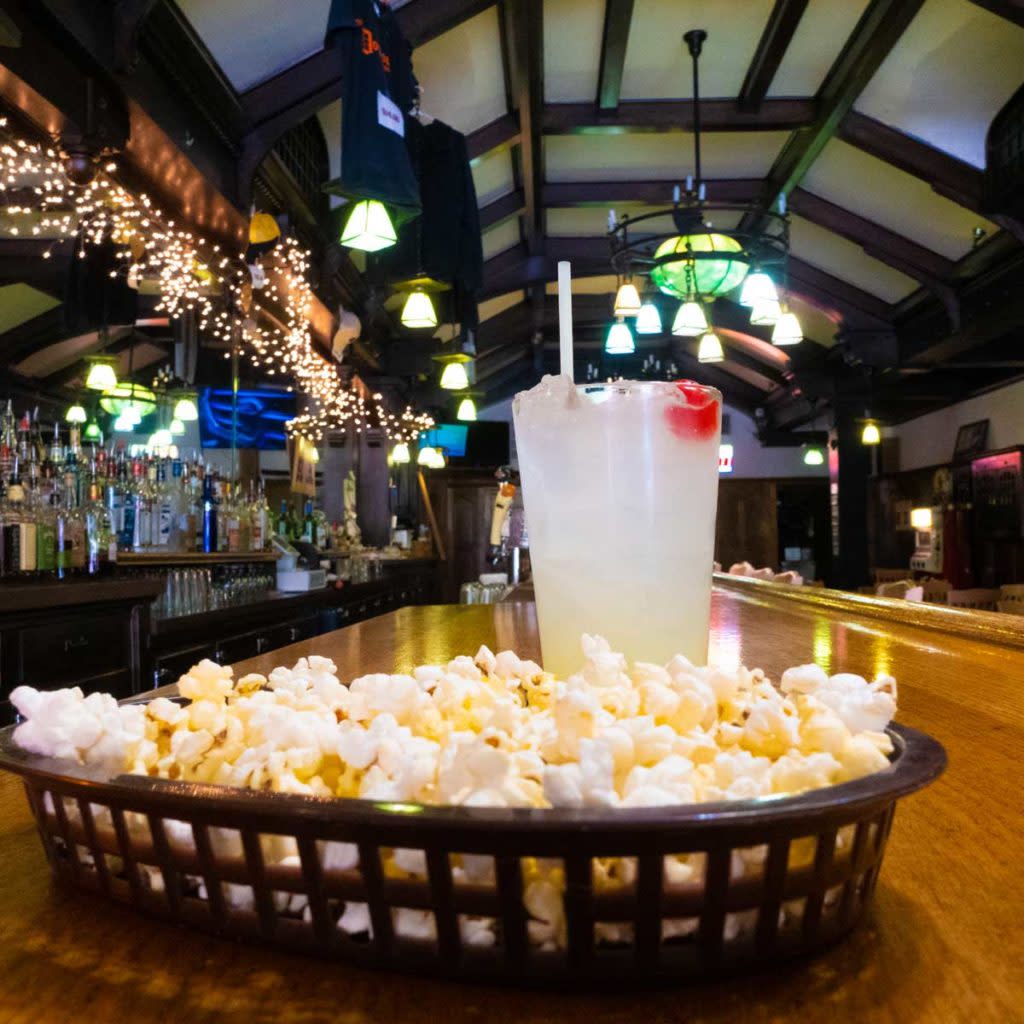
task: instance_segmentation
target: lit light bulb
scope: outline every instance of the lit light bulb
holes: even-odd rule
[[[781,304],[775,299],[766,298],[758,301],[751,309],[750,318],[751,324],[757,326],[774,326],[782,316]]]
[[[780,317],[774,328],[772,336],[772,343],[777,346],[788,346],[800,343],[803,339],[802,328],[796,315],[791,312],[785,312]]]
[[[340,241],[342,245],[368,252],[375,252],[394,245],[397,240],[397,236],[389,214],[383,204],[376,200],[363,200],[355,204],[343,230]]]
[[[861,443],[868,446],[880,445],[881,437],[878,426],[873,422],[868,422],[863,429],[861,437]]]
[[[673,321],[672,334],[676,336],[689,337],[696,337],[708,330],[708,323],[702,305],[696,301],[690,300],[681,304]]]
[[[104,391],[116,388],[118,383],[115,370],[111,363],[103,361],[96,361],[91,364],[86,380],[85,385],[90,390]]]
[[[710,330],[702,336],[698,350],[698,360],[702,363],[713,363],[722,362],[724,358],[724,353],[719,337]]]
[[[477,421],[477,411],[475,403],[473,399],[467,397],[462,400],[458,408],[457,417],[458,421]]]
[[[615,300],[613,314],[618,317],[637,316],[641,308],[641,300],[636,286],[630,282],[626,282],[619,287]]]
[[[169,431],[172,436],[180,436],[186,433],[186,429],[185,425],[179,418],[173,418],[170,422],[168,427]]]
[[[85,427],[84,434],[85,440],[102,442],[102,432],[97,422],[92,421]]]
[[[445,366],[440,379],[440,387],[447,390],[461,390],[467,388],[469,384],[468,376],[464,364],[459,362],[452,362]]]
[[[87,422],[87,415],[84,407],[76,403],[68,408],[65,415],[66,422],[80,424]]]
[[[820,448],[816,447],[809,447],[804,451],[803,461],[806,466],[820,466],[824,464],[824,454]]]
[[[635,330],[639,334],[645,335],[662,333],[662,323],[660,311],[654,303],[648,302],[641,307],[636,320]]]
[[[753,307],[763,300],[778,301],[778,294],[774,283],[769,275],[760,271],[749,273],[745,279],[742,287],[739,301],[743,306]]]
[[[148,447],[152,449],[160,449],[170,447],[173,443],[173,439],[169,430],[165,428],[161,428],[154,432],[150,437],[148,443]]]
[[[113,427],[114,431],[124,433],[131,433],[136,425],[124,412],[114,419]]]
[[[399,442],[393,447],[391,459],[393,464],[408,464],[410,461],[410,454],[408,444],[404,442]]]
[[[420,289],[409,294],[404,305],[400,318],[403,325],[409,328],[428,328],[437,326],[437,315],[430,297]]]
[[[181,398],[176,403],[173,413],[174,419],[184,422],[194,421],[198,420],[198,411],[194,400],[190,398]]]
[[[435,450],[429,446],[425,446],[420,449],[417,459],[417,464],[420,466],[430,468],[432,467],[435,454]]]
[[[635,344],[632,333],[629,328],[623,321],[619,320],[612,324],[608,333],[605,345],[605,353],[610,354],[632,354],[635,350]]]

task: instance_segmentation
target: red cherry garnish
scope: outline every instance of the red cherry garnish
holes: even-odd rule
[[[687,405],[671,405],[665,412],[667,425],[674,435],[682,439],[697,440],[707,439],[713,436],[719,425],[719,405],[704,388],[692,381],[684,380],[676,382],[676,387],[687,398]]]

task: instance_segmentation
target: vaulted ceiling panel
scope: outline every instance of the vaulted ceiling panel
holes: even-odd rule
[[[692,94],[690,59],[681,36],[690,29],[704,28],[709,34],[701,64],[701,93],[708,97],[737,96],[772,7],[771,0],[637,0],[626,55],[621,94],[623,99],[689,98]]]
[[[478,311],[479,320],[482,323],[517,305],[522,301],[523,295],[522,291],[516,291],[490,299],[480,303]]]
[[[283,16],[285,6],[278,0],[179,0],[179,5],[236,89],[241,92],[276,75],[321,49],[327,23],[331,0],[303,0],[300,12],[293,9],[289,16]]]
[[[24,283],[16,283],[0,286],[0,334],[7,332],[61,304],[59,300]]]
[[[1024,73],[1024,30],[966,0],[928,0],[859,98],[855,109],[979,167],[985,166],[984,144],[987,128],[996,113],[1021,84]]]
[[[806,8],[768,91],[768,97],[814,96],[867,5],[868,0],[813,0]]]
[[[478,203],[481,207],[513,191],[515,187],[511,154],[510,150],[498,150],[484,157],[472,165],[472,171]]]
[[[867,255],[860,246],[800,217],[793,217],[791,224],[791,245],[793,253],[800,259],[890,303],[898,301],[916,289],[916,281]]]
[[[693,171],[693,136],[688,132],[658,134],[549,136],[544,139],[547,177],[548,181],[645,180],[666,180],[667,184],[665,202],[671,202],[672,184],[683,182]],[[783,132],[706,133],[702,139],[703,174],[707,178],[748,178],[764,176],[789,135]]]
[[[425,112],[444,121],[463,133],[469,133],[490,123],[507,112],[507,101],[502,70],[502,55],[497,6],[490,8],[416,49],[414,56],[414,68],[422,89],[421,103]]]
[[[600,56],[604,17],[604,3],[591,0],[544,0],[544,93],[546,102],[575,102],[592,101],[597,93]]]
[[[549,237],[606,236],[608,229],[608,209],[600,206],[589,207],[551,208],[547,211],[547,233]],[[677,233],[671,215],[640,222],[633,233],[638,236],[645,235]],[[714,228],[735,228],[740,218],[738,213],[725,212],[712,218]],[[654,208],[642,206],[624,206],[618,209],[619,214],[628,213],[632,218],[654,212]],[[666,205],[671,201],[667,198]]]
[[[518,219],[501,223],[492,229],[484,232],[482,238],[484,259],[486,260],[519,244],[521,240],[520,226]]]
[[[833,140],[825,148],[804,179],[803,188],[951,259],[958,259],[971,250],[974,227],[982,226],[991,234],[999,229],[978,215],[939,195],[925,182],[840,140]]]

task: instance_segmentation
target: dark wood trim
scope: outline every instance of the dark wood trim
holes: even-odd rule
[[[805,294],[812,304],[831,306],[846,320],[869,323],[876,326],[890,325],[892,317],[892,308],[889,303],[790,254],[788,262],[788,273],[790,290]]]
[[[1024,8],[1018,0],[970,0],[977,6],[1018,26],[1024,27]]]
[[[467,151],[471,162],[479,160],[495,152],[520,144],[521,136],[518,117],[514,112],[502,116],[466,136]]]
[[[615,110],[602,110],[590,103],[562,103],[544,105],[544,134],[594,134],[603,131],[617,135],[624,131],[645,132],[689,131],[693,125],[693,104],[691,100],[621,101]],[[701,114],[703,130],[713,132],[754,130],[790,130],[807,127],[814,122],[817,110],[816,100],[812,98],[774,99],[764,101],[757,113],[740,112],[735,99],[702,99]]]
[[[481,230],[485,231],[514,217],[521,215],[526,210],[523,189],[518,189],[493,201],[480,209],[479,215]]]
[[[394,13],[404,36],[414,48],[421,46],[495,5],[495,0],[411,0]]]
[[[609,181],[545,183],[543,190],[544,207],[604,206],[610,203],[672,206],[673,191],[676,182],[667,180],[650,181]],[[761,179],[713,179],[706,182],[708,199],[712,201],[746,203],[759,196],[762,183]]]
[[[755,113],[760,109],[779,67],[808,4],[808,0],[776,0],[743,82],[737,102],[739,109],[747,113]]]
[[[635,0],[606,0],[598,79],[597,105],[600,110],[613,110],[618,108],[626,53]]]

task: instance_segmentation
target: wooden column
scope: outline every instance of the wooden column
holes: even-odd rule
[[[872,471],[872,448],[861,443],[860,437],[863,425],[864,408],[862,400],[837,399],[835,415],[839,467],[838,479],[839,545],[838,555],[833,564],[834,579],[831,585],[853,590],[870,581],[870,571],[868,549],[868,481]]]

